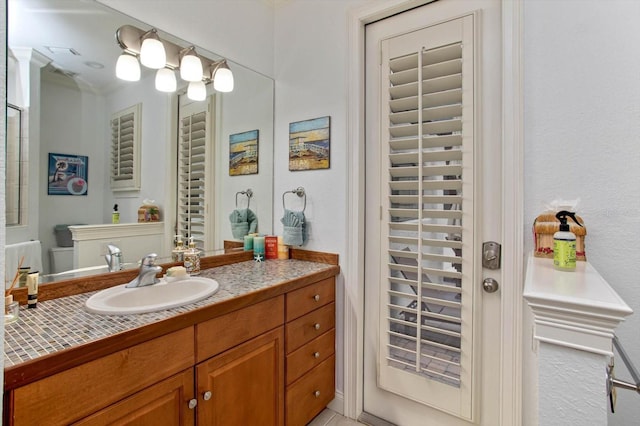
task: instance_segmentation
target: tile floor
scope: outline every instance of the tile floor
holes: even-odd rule
[[[347,426],[363,424],[351,419],[344,417],[329,409],[326,409],[313,419],[307,426]]]

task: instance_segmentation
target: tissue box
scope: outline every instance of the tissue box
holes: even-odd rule
[[[555,216],[555,212],[541,214],[535,219],[533,229],[535,245],[534,257],[539,257],[553,259],[553,237],[554,233],[559,231],[560,222]],[[577,220],[583,225],[582,227],[576,224],[569,218],[570,231],[576,235],[576,260],[586,261],[585,242],[585,237],[587,233],[585,224],[581,217],[576,215]]]
[[[159,210],[158,206],[150,204],[143,204],[138,210],[138,222],[155,222],[160,221],[160,217]]]

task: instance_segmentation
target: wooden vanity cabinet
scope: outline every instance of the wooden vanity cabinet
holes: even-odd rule
[[[335,395],[335,278],[329,278],[286,294],[285,336],[286,358],[286,426],[301,426],[306,424],[325,408]]]
[[[294,426],[307,424],[333,399],[335,387],[335,281],[332,277],[189,326],[8,391],[5,396],[5,425],[101,425],[105,424],[158,425],[229,425]]]
[[[284,424],[284,333],[282,324],[284,320],[284,296],[279,296],[207,321],[196,326],[196,334],[198,343],[197,356],[199,362],[196,367],[198,409],[197,407],[198,425],[253,425],[276,426]]]
[[[104,410],[99,416],[103,419],[117,419],[123,412],[122,404],[142,418],[153,418],[157,415],[165,415],[173,409],[178,411],[170,414],[173,418],[189,418],[184,409],[193,395],[193,385],[181,382],[184,378],[180,374],[172,379],[167,378],[187,370],[192,373],[194,354],[194,337],[193,326],[142,343],[12,390],[12,405],[9,425],[68,425]],[[155,404],[155,408],[149,407],[148,403]],[[99,424],[90,422],[87,418],[88,424]]]

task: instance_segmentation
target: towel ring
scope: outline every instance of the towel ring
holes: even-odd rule
[[[246,195],[247,199],[247,208],[249,208],[250,202],[251,199],[253,195],[253,191],[250,188],[245,191],[242,191],[236,192],[235,200],[236,208],[238,208],[238,195],[243,194],[241,195]]]
[[[285,202],[285,195],[289,193],[295,194],[299,197],[304,197],[304,203],[302,212],[303,211],[304,212],[306,208],[306,195],[305,191],[303,187],[299,187],[295,189],[290,191],[286,191],[284,192],[282,197],[283,203],[283,208],[286,209]]]

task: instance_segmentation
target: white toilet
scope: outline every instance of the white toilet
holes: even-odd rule
[[[67,271],[73,269],[73,263],[74,247],[54,247],[50,249],[50,259],[51,273],[57,273]]]

